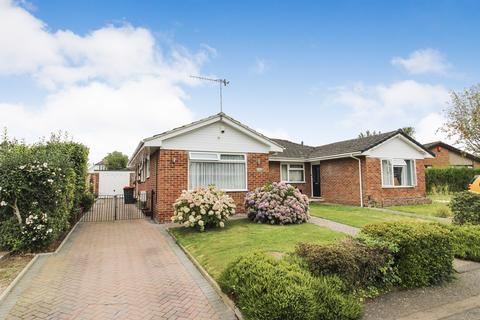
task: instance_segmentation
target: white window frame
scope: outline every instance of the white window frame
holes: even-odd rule
[[[304,183],[306,182],[305,177],[305,164],[303,163],[280,163],[280,178],[281,182],[290,183]],[[290,171],[302,171],[303,173],[303,181],[290,181]],[[282,177],[282,166],[285,165],[287,166],[287,179],[283,179],[286,177]],[[290,165],[302,165],[302,169],[298,168],[290,168]]]
[[[201,162],[224,163],[245,163],[245,189],[222,189],[223,191],[230,192],[243,192],[248,191],[248,167],[247,154],[243,153],[219,152],[211,152],[193,151],[189,153],[187,172],[187,185],[188,191],[195,190],[190,188],[190,162]],[[243,155],[243,160],[222,160],[221,157],[223,155]],[[216,155],[215,161],[212,156],[212,158],[202,158],[201,155],[202,154]]]
[[[150,155],[147,155],[146,160],[146,177],[147,179],[150,178]]]
[[[416,160],[414,159],[392,158],[381,158],[380,161],[380,165],[381,173],[380,177],[382,186],[382,188],[413,188],[417,186],[416,162]],[[407,161],[412,161],[413,166],[412,171],[412,178],[411,176],[412,181],[412,185],[407,185],[395,186],[394,183],[394,167],[393,160],[395,159]],[[385,185],[383,181],[383,160],[387,160],[390,161],[391,165],[392,179],[393,185]]]

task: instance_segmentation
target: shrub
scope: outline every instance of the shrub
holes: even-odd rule
[[[449,209],[445,207],[441,207],[436,210],[434,215],[437,217],[446,218],[447,218],[451,216],[451,213]]]
[[[24,239],[20,236],[22,231],[21,226],[15,218],[11,217],[10,219],[6,220],[0,221],[0,248],[8,250],[12,252],[20,251],[24,247]]]
[[[304,195],[297,189],[289,184],[281,183],[270,183],[247,194],[245,200],[245,206],[248,218],[258,223],[281,224],[297,224],[305,222],[309,219],[309,204],[308,197]]]
[[[321,319],[330,320],[355,319],[359,318],[362,308],[358,300],[351,295],[343,293],[343,282],[337,277],[326,277],[316,278],[297,264],[288,259],[279,260],[261,253],[253,253],[241,257],[229,265],[220,277],[219,283],[223,291],[232,296],[245,316],[250,319],[266,320],[275,319],[281,320],[296,319]]]
[[[453,222],[456,224],[466,224],[464,223],[480,224],[480,194],[473,193],[468,191],[464,191],[457,194],[451,199],[450,203],[450,207],[453,213]]]
[[[441,224],[439,225],[449,230],[451,234],[453,244],[453,248],[455,257],[462,259],[480,262],[480,225],[453,225]]]
[[[401,282],[402,287],[419,287],[437,284],[450,279],[453,271],[453,251],[452,242],[449,231],[437,224],[431,223],[424,223],[400,221],[396,222],[390,222],[368,225],[362,228],[362,233],[386,242],[390,242],[394,244],[398,247],[398,252],[394,253],[395,262]]]
[[[203,232],[205,228],[214,227],[224,227],[225,222],[229,216],[235,214],[235,205],[234,201],[229,195],[213,186],[205,188],[199,188],[193,191],[183,191],[181,195],[174,204],[174,213],[171,221],[182,224],[186,227],[194,227]]]
[[[374,295],[379,291],[385,291],[391,288],[397,281],[396,271],[394,267],[393,252],[395,251],[393,247],[365,238],[363,239],[356,239],[348,238],[340,242],[325,245],[317,244],[301,244],[297,246],[296,253],[306,261],[308,268],[314,276],[338,275],[346,284],[350,290],[361,291],[363,295],[369,296]]]
[[[94,203],[95,202],[95,198],[93,194],[91,193],[84,193],[81,198],[80,201],[80,207],[83,208],[83,212],[86,212],[90,210]]]
[[[29,213],[22,228],[23,242],[24,249],[34,251],[43,248],[47,246],[51,243],[53,239],[52,234],[53,230],[50,226],[48,217],[46,213],[42,213],[39,209]]]
[[[433,192],[431,191],[442,192],[458,192],[465,191],[471,181],[475,175],[480,174],[480,169],[464,168],[459,168],[451,167],[449,168],[429,168],[425,170],[425,175],[427,192]]]

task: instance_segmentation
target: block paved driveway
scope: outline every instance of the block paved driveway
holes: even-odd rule
[[[58,254],[40,257],[15,288],[0,305],[0,319],[202,319],[236,319],[231,309],[227,307],[205,279],[200,274],[167,234],[164,226],[152,224],[143,219],[136,220],[94,223],[80,223]]]

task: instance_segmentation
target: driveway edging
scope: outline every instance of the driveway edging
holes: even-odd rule
[[[65,237],[55,251],[51,252],[47,252],[34,254],[33,258],[31,260],[22,270],[9,285],[0,295],[0,304],[2,304],[9,294],[16,286],[22,279],[26,273],[30,270],[33,265],[38,259],[41,256],[45,256],[54,255],[58,253],[67,241],[71,235],[78,225],[79,221],[77,221],[73,227]]]
[[[194,257],[188,251],[185,247],[178,242],[174,235],[170,232],[170,228],[166,227],[167,232],[174,241],[175,243],[183,252],[207,281],[230,309],[232,309],[236,317],[240,320],[244,320],[243,316],[241,312],[235,304],[221,289],[218,284],[208,273]]]

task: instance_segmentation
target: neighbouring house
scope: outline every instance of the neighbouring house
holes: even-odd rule
[[[135,173],[129,169],[119,170],[107,170],[103,160],[89,167],[88,174],[88,178],[92,193],[99,196],[119,195],[123,194],[123,187],[131,185],[131,176]]]
[[[480,168],[480,158],[441,141],[438,141],[425,144],[424,143],[424,147],[431,151],[436,156],[431,159],[426,159],[424,163],[426,168],[433,167],[461,167],[476,168]]]
[[[129,161],[128,167],[135,168],[136,195],[153,213],[157,221],[164,222],[172,216],[172,205],[182,191],[213,184],[231,194],[237,205],[237,212],[243,212],[243,202],[246,193],[269,182],[284,181],[296,186],[306,195],[329,202],[361,206],[384,206],[427,202],[425,187],[424,160],[434,157],[426,148],[400,130],[365,138],[343,141],[316,147],[299,144],[285,140],[269,138],[222,113],[212,116],[140,141]]]

